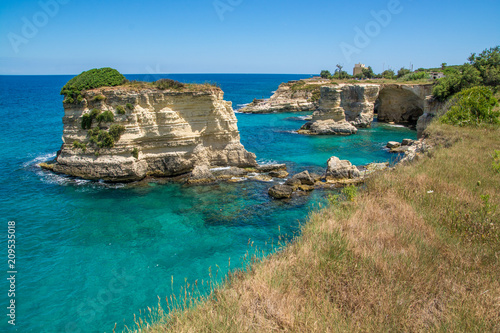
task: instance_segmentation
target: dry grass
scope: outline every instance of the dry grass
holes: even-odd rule
[[[138,324],[145,332],[271,332],[280,331],[305,332],[500,332],[500,207],[500,174],[493,171],[491,155],[494,149],[500,150],[500,129],[459,129],[435,124],[428,132],[429,140],[440,146],[427,156],[408,166],[400,166],[371,180],[354,202],[337,204],[312,214],[300,237],[278,254],[256,262],[248,273],[234,273],[225,286],[216,290],[203,302],[185,311],[172,311],[167,316],[161,309],[152,326]]]

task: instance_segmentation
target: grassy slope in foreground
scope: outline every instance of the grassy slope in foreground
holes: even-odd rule
[[[500,128],[462,128],[433,124],[428,130],[429,140],[438,146],[435,150],[411,165],[402,166],[373,178],[354,202],[334,205],[312,214],[300,237],[281,252],[255,264],[248,274],[233,274],[224,288],[215,291],[208,299],[195,308],[161,317],[147,332],[203,332],[262,332],[271,331],[318,332],[443,331],[500,331],[500,207],[500,175],[493,167],[493,152],[500,149]]]

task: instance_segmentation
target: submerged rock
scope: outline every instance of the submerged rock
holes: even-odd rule
[[[197,165],[193,170],[189,178],[188,183],[194,184],[198,184],[209,183],[216,181],[216,178],[210,169],[209,166],[205,165]]]
[[[275,185],[268,190],[268,194],[272,197],[276,199],[280,199],[289,198],[291,197],[293,192],[293,188],[287,185]]]

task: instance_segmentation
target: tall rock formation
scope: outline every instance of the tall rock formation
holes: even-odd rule
[[[337,86],[325,86],[321,87],[321,96],[318,110],[312,115],[312,120],[304,125],[298,132],[302,134],[327,134],[346,135],[355,134],[357,131],[357,127],[369,127],[373,121],[375,101],[377,100],[380,88],[379,85],[368,84],[360,85],[346,85],[342,84]]]
[[[51,170],[87,179],[102,179],[108,181],[132,181],[139,180],[149,175],[170,177],[190,172],[197,166],[222,167],[229,166],[248,167],[257,165],[254,154],[246,151],[241,143],[235,115],[230,102],[224,101],[222,90],[216,87],[200,86],[193,85],[182,89],[161,90],[149,84],[98,88],[81,92],[80,102],[64,103],[65,113],[63,119],[64,129],[62,147]]]

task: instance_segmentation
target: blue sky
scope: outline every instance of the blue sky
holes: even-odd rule
[[[470,54],[500,44],[500,0],[461,1],[395,0],[374,1],[298,0],[165,0],[161,1],[73,0],[1,0],[0,5],[0,74],[76,74],[95,67],[113,67],[126,74],[138,73],[318,73],[322,69],[334,70],[338,62],[350,71],[355,62],[370,64],[377,73],[389,67],[396,69],[413,64],[414,68],[438,66],[443,62],[458,64],[464,63]]]

